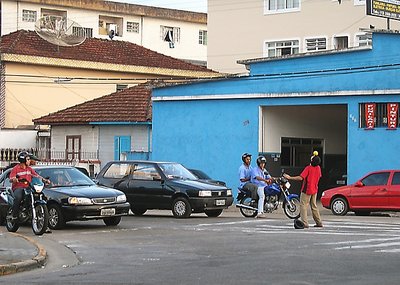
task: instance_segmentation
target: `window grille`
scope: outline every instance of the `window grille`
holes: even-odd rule
[[[127,32],[138,33],[139,33],[139,23],[137,22],[127,22]]]
[[[36,11],[28,10],[23,10],[22,13],[22,21],[27,22],[36,22],[37,20],[37,13]]]
[[[313,38],[311,39],[306,39],[306,47],[307,51],[311,51],[326,50],[326,38]]]
[[[388,103],[384,102],[386,103],[376,103],[375,115],[374,118],[375,124],[375,128],[387,128],[388,126],[388,116],[387,107]],[[367,127],[365,114],[365,103],[361,103],[360,105],[359,103],[359,127],[361,128],[365,128]],[[398,111],[397,118],[397,127],[399,127],[399,113]],[[397,103],[400,104],[400,102]]]

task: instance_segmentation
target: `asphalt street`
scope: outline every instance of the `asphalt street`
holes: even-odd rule
[[[46,266],[35,270],[0,277],[0,284],[261,284],[399,284],[397,271],[400,265],[400,217],[395,214],[379,214],[367,217],[359,217],[351,214],[341,217],[331,215],[329,211],[321,210],[325,227],[302,230],[294,230],[293,222],[280,213],[270,214],[268,219],[245,219],[234,209],[223,213],[220,218],[208,218],[203,214],[197,214],[188,219],[174,219],[169,211],[151,211],[142,217],[129,216],[124,218],[118,227],[105,227],[102,221],[78,222],[68,224],[67,228],[41,237],[35,237],[29,227],[20,228],[19,233],[31,237],[46,248],[48,257]]]

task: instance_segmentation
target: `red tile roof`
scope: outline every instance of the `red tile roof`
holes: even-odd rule
[[[136,86],[98,98],[59,111],[33,120],[34,123],[38,125],[60,125],[83,124],[88,124],[92,122],[150,122],[152,118],[151,97],[151,88],[157,85],[160,86],[160,83],[148,82],[149,83],[140,84]]]
[[[67,47],[54,45],[46,41],[40,37],[33,31],[20,30],[3,36],[2,35],[0,49],[1,53],[24,55],[75,60],[104,63],[152,67],[180,70],[185,70],[205,72],[214,72],[202,66],[192,64],[185,61],[161,54],[130,42],[92,38],[88,38],[81,44],[77,46]]]

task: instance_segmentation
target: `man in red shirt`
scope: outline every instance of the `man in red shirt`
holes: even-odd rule
[[[13,211],[13,217],[18,218],[19,206],[24,196],[24,189],[28,185],[24,182],[20,181],[24,179],[29,182],[32,182],[32,177],[36,177],[40,178],[45,181],[48,181],[36,173],[35,170],[30,167],[30,157],[28,152],[24,151],[18,154],[18,158],[19,164],[13,167],[10,173],[9,179],[12,184],[12,189],[14,194]]]
[[[304,225],[304,229],[309,227],[308,223],[307,212],[308,205],[310,204],[313,218],[315,222],[315,227],[323,227],[322,222],[316,201],[318,190],[318,184],[321,177],[321,170],[320,166],[321,160],[319,156],[317,151],[314,151],[311,161],[310,165],[306,166],[300,175],[301,176],[295,176],[293,177],[287,174],[284,174],[284,177],[289,180],[303,181],[300,198],[300,218]]]

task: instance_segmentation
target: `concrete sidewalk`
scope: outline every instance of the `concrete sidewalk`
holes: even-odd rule
[[[16,233],[11,233],[6,231],[3,226],[0,230],[0,276],[29,270],[43,266],[46,262],[47,258],[47,253],[45,249],[33,239]]]

